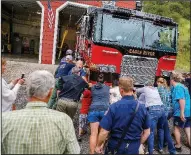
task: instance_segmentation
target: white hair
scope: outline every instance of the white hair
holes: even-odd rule
[[[40,99],[45,99],[47,97],[50,90],[50,89],[54,87],[55,81],[54,76],[49,72],[45,70],[39,70],[32,72],[29,76],[26,83],[27,83],[27,92],[29,97],[33,97],[32,96],[36,97]]]

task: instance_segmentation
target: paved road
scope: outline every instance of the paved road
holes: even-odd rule
[[[30,73],[36,70],[47,70],[51,72],[52,74],[55,71],[57,66],[55,65],[44,65],[35,63],[23,62],[8,61],[7,66],[7,70],[5,74],[3,76],[7,81],[11,81],[12,79],[19,78],[23,72],[25,74],[26,79]],[[27,86],[23,85],[20,90],[18,94],[18,96],[15,102],[18,110],[23,108],[25,107],[27,102],[26,87]],[[88,130],[88,134],[86,134],[83,138],[82,142],[80,143],[81,149],[81,153],[84,154],[88,154],[89,148],[89,136],[90,132]],[[74,126],[76,130],[76,133],[78,133],[78,113],[77,113],[74,119]],[[188,147],[183,146],[183,151],[179,154],[191,154],[190,149],[186,148]],[[185,141],[185,135],[183,138],[183,141]],[[158,152],[155,152],[155,154],[158,154]],[[184,135],[184,133],[181,134]],[[172,129],[172,124],[171,127]],[[167,152],[166,153],[167,155]]]

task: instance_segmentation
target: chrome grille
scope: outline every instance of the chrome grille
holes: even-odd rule
[[[158,60],[155,58],[149,58],[136,56],[124,55],[122,60],[121,67],[121,76],[129,76],[133,78],[135,83],[136,84],[143,85],[148,81],[152,81],[154,83],[156,71],[157,63],[158,65]]]

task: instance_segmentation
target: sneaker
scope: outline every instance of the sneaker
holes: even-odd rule
[[[162,154],[165,152],[162,150],[158,150],[159,153]]]
[[[148,150],[146,153],[145,151],[145,154],[149,154]]]
[[[182,147],[178,147],[174,146],[177,152],[181,152],[182,151]]]
[[[78,136],[78,142],[81,142],[82,140],[81,136]]]

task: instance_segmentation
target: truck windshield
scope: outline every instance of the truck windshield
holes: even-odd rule
[[[97,42],[102,42],[110,44],[116,44],[120,46],[124,46],[142,48],[153,50],[159,50],[172,52],[176,52],[176,26],[172,26],[158,25],[154,24],[153,21],[139,19],[139,18],[132,17],[128,19],[118,16],[119,17],[114,16],[111,14],[100,14],[102,13],[98,14],[96,23],[95,28],[94,40]]]

